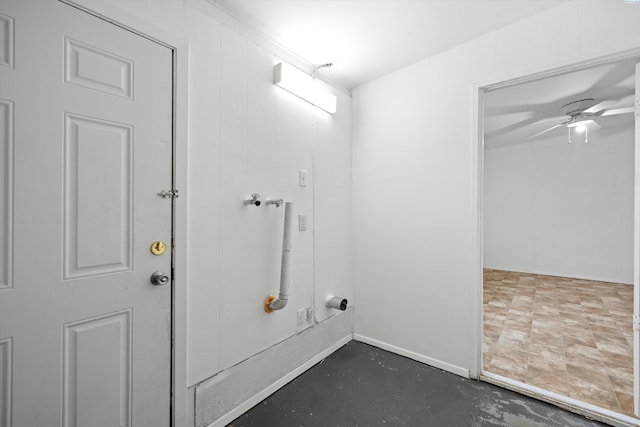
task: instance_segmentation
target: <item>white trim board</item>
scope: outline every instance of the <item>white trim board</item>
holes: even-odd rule
[[[488,265],[483,268],[488,269],[497,270],[510,272],[539,275],[558,277],[573,279],[593,281],[603,282],[608,283],[629,285],[633,286],[633,283],[617,280],[610,278],[594,276],[576,274],[572,274],[568,275],[566,274],[542,271],[526,271],[509,268],[496,267]]]
[[[354,333],[353,338],[356,341],[371,345],[408,358],[433,367],[467,378],[470,378],[470,370],[436,359],[393,345],[359,334]]]
[[[463,368],[425,356],[393,345],[358,334],[350,334],[340,339],[330,346],[282,377],[247,399],[211,423],[206,427],[223,427],[283,387],[316,364],[336,351],[346,344],[353,340],[374,346],[398,355],[403,356],[424,364],[458,375],[469,378],[469,371]]]
[[[300,375],[327,357],[352,340],[352,336],[348,335],[332,345],[278,380],[272,383],[261,391],[243,402],[212,423],[207,427],[223,427],[252,408],[253,407],[295,379]]]

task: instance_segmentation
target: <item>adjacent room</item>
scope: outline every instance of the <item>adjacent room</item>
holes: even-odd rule
[[[486,372],[628,415],[633,416],[633,398],[634,164],[634,124],[635,60],[611,63],[556,75],[487,92],[485,102],[484,175],[484,287],[483,368]]]
[[[472,388],[479,401],[457,393],[443,419],[501,413],[506,426],[530,412],[564,426],[575,416],[583,424],[640,425],[639,327],[640,213],[638,98],[640,46],[640,1],[627,0],[0,0],[0,403],[0,427],[49,425],[55,419],[65,426],[152,426],[223,427],[234,421],[276,392],[290,390],[339,366],[352,373],[365,366],[383,367],[390,384],[407,384],[406,370],[416,369],[415,396],[434,396],[430,380]],[[515,403],[521,413],[506,421],[501,395]],[[415,403],[416,418],[430,410]]]

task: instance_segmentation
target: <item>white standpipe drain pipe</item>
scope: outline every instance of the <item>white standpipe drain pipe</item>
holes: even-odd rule
[[[268,314],[273,311],[282,309],[287,305],[289,293],[291,270],[291,261],[290,261],[292,249],[293,227],[293,202],[286,202],[285,206],[282,255],[281,264],[280,287],[278,298],[272,295],[268,296],[264,305],[264,309]]]

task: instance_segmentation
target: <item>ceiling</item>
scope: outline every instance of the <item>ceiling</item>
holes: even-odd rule
[[[323,74],[340,86],[349,89],[485,34],[562,3],[567,0],[308,0],[208,0],[235,18],[265,35],[310,64],[334,63],[333,67],[321,70]]]
[[[627,60],[562,74],[487,92],[485,98],[485,148],[495,148],[503,146],[538,141],[544,139],[564,136],[568,139],[568,128],[563,125],[537,137],[533,136],[561,122],[568,117],[561,112],[563,106],[574,101],[591,98],[596,102],[609,101],[607,107],[611,109],[633,106],[635,87],[635,60]],[[602,127],[598,130],[589,125],[589,139],[593,140],[599,135],[605,135],[619,130],[621,126],[633,126],[633,113],[616,115],[595,117],[596,122]],[[572,140],[585,138],[572,133]]]
[[[567,0],[207,0],[239,21],[269,38],[307,63],[317,65],[333,62],[334,66],[318,71],[336,85],[350,89],[485,34],[555,6]],[[489,148],[566,135],[567,127],[561,126],[537,138],[528,138],[566,119],[561,109],[566,103],[592,97],[596,102],[620,100],[618,107],[632,106],[634,89],[634,64],[630,60],[581,70],[532,81],[487,92],[485,99],[485,147]],[[610,132],[618,125],[633,124],[633,113],[596,118],[602,129],[590,131],[590,138]]]

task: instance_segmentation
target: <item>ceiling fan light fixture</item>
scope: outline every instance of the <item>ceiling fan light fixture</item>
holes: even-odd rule
[[[590,119],[578,119],[567,124],[567,127],[572,128],[578,128],[575,130],[581,131],[585,129],[587,125],[594,123],[594,120]]]

